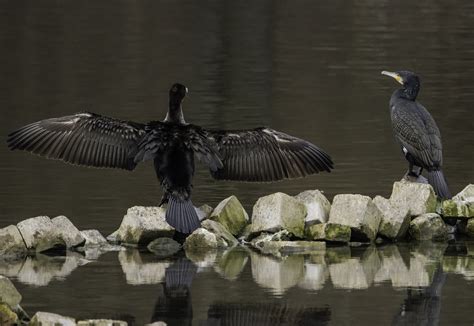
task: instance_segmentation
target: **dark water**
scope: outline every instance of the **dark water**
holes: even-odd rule
[[[411,69],[420,74],[422,81],[420,100],[436,119],[443,135],[445,170],[452,192],[456,193],[473,180],[474,126],[472,107],[474,100],[474,4],[470,1],[341,1],[130,1],[37,1],[3,0],[0,5],[0,134],[5,135],[17,127],[36,120],[87,110],[127,120],[145,121],[165,117],[168,87],[177,80],[191,89],[185,104],[185,117],[190,122],[208,127],[229,128],[251,128],[264,124],[311,141],[328,151],[337,163],[335,172],[273,184],[251,184],[213,181],[203,167],[196,174],[193,200],[196,205],[207,203],[214,205],[231,194],[236,194],[249,210],[259,196],[277,191],[293,194],[312,188],[323,189],[330,198],[336,193],[389,194],[392,182],[404,175],[406,164],[392,136],[388,111],[388,101],[396,83],[380,75],[381,70]],[[96,228],[106,234],[116,229],[127,208],[134,205],[155,205],[161,196],[151,165],[140,166],[133,173],[82,168],[45,160],[0,146],[0,227],[32,216],[65,214],[80,228]],[[212,271],[197,274],[193,284],[193,302],[203,305],[193,311],[202,321],[207,315],[207,306],[232,287],[227,299],[239,302],[249,287],[259,291],[258,302],[295,303],[298,310],[302,303],[309,303],[324,312],[327,306],[336,325],[350,314],[364,321],[381,313],[384,323],[391,320],[407,295],[402,286],[393,289],[386,282],[363,291],[336,290],[331,284],[315,292],[294,287],[277,294],[265,287],[255,288],[248,263],[238,281],[231,282],[214,275]],[[136,316],[150,316],[162,286],[128,286],[115,255],[109,254],[98,262],[85,265],[67,277],[65,282],[53,280],[46,289],[25,286],[24,297],[30,310],[56,306],[73,315],[84,307],[115,313],[132,309],[129,302],[140,302]],[[445,285],[442,295],[452,295],[455,299],[442,300],[441,319],[455,318],[455,303],[463,307],[467,289],[473,291],[472,282],[455,275]],[[446,312],[443,304],[453,304]],[[106,292],[109,297],[97,296]]]
[[[22,307],[31,313],[38,310],[53,312],[78,318],[99,317],[125,319],[132,325],[142,325],[151,321],[166,321],[170,325],[276,325],[424,325],[472,325],[474,318],[472,311],[474,268],[474,241],[453,245],[429,243],[390,245],[376,247],[332,247],[305,256],[295,255],[280,259],[264,256],[243,248],[237,248],[222,252],[210,252],[203,254],[182,253],[170,259],[159,259],[151,254],[133,250],[105,253],[99,260],[87,259],[75,253],[63,258],[54,258],[41,255],[16,264],[0,264],[0,273],[12,278],[23,296]]]

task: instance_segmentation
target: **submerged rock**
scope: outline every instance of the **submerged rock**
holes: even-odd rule
[[[448,232],[443,220],[438,214],[432,213],[428,213],[419,216],[414,219],[410,222],[409,229],[409,233],[412,238],[416,240],[426,240],[443,241],[447,240],[448,236]]]
[[[157,256],[161,258],[173,256],[175,254],[180,250],[181,250],[181,245],[177,242],[174,240],[170,238],[158,238],[149,243],[147,247],[148,250]]]
[[[215,234],[219,243],[225,243],[225,247],[233,247],[237,245],[238,245],[238,241],[228,230],[225,226],[220,223],[213,220],[206,220],[202,222],[202,228],[203,228]]]
[[[22,299],[22,297],[13,284],[9,279],[5,277],[0,275],[0,303],[2,303],[7,304],[10,308],[15,309]]]
[[[191,251],[208,250],[213,249],[222,248],[227,246],[225,242],[218,242],[218,238],[215,234],[210,232],[206,229],[202,228],[198,228],[190,235],[186,239],[184,244],[184,248]]]
[[[437,201],[433,188],[428,184],[416,183],[403,180],[393,184],[393,188],[390,200],[395,207],[404,208],[408,209],[410,216],[416,216],[427,213],[435,213]]]
[[[352,240],[365,241],[371,241],[375,240],[381,219],[381,213],[375,205],[370,197],[360,195],[343,194],[334,196],[329,218],[329,223],[332,223],[344,225],[351,227],[351,236]]]
[[[174,233],[174,228],[172,227],[166,222],[165,217],[166,209],[162,207],[151,207],[135,206],[128,209],[127,213],[124,217],[116,235],[116,241],[133,244],[146,245],[153,240],[160,237],[172,237]]]
[[[373,201],[381,213],[381,221],[378,233],[386,238],[394,240],[403,238],[406,234],[411,218],[410,220],[409,210],[407,206],[399,207],[395,206],[391,201],[380,196],[376,196]]]
[[[102,319],[92,319],[88,320],[84,320],[78,321],[77,326],[128,326],[127,322],[118,320]]]
[[[50,220],[56,228],[57,232],[61,235],[67,247],[67,248],[71,248],[79,246],[85,242],[85,240],[81,233],[67,217],[60,215]]]
[[[329,215],[331,205],[329,201],[320,190],[307,190],[295,196],[295,198],[304,204],[306,208],[307,214],[305,218],[305,222],[306,226],[318,223],[323,223],[327,222]]]
[[[230,196],[219,203],[210,215],[210,219],[218,222],[224,226],[232,235],[237,236],[241,233],[244,228],[248,223],[249,217],[247,213],[236,196]]]
[[[57,314],[46,312],[37,312],[32,318],[29,324],[29,326],[54,326],[58,325],[65,326],[75,326],[76,324],[75,319],[70,317],[62,316]]]
[[[50,250],[66,249],[66,244],[60,233],[57,230],[55,226],[47,216],[39,216],[37,217],[29,218],[17,224],[18,229],[20,232],[26,245],[27,249],[34,250],[38,252]]]
[[[313,240],[337,242],[344,242],[346,243],[350,241],[351,235],[351,229],[349,226],[340,224],[332,223],[325,223],[321,224],[315,224],[310,226],[307,230],[307,235],[308,239]]]
[[[17,227],[13,225],[0,229],[0,259],[15,259],[23,257],[26,255],[27,249],[24,241]]]
[[[302,238],[304,237],[304,229],[306,213],[306,207],[298,200],[281,192],[259,198],[253,208],[252,221],[252,232],[276,232],[283,229],[287,230],[296,236]]]

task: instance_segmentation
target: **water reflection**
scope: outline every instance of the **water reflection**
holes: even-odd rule
[[[127,283],[132,285],[153,284],[157,284],[163,282],[166,270],[170,263],[165,261],[156,261],[151,253],[142,253],[138,250],[127,250],[119,252],[118,257],[121,266],[126,278]]]

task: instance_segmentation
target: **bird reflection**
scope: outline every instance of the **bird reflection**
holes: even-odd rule
[[[402,305],[399,312],[393,319],[392,325],[438,325],[439,321],[441,302],[440,298],[442,289],[446,280],[446,275],[441,266],[436,271],[432,283],[429,287],[421,289],[407,289],[407,296]]]
[[[156,303],[152,317],[150,322],[162,321],[170,325],[192,325],[193,313],[190,287],[197,270],[197,266],[185,257],[181,257],[166,269],[165,274],[165,282],[162,287]]]
[[[291,307],[287,305],[279,303],[271,304],[246,304],[215,304],[211,306],[208,311],[208,320],[200,325],[213,326],[223,325],[230,326],[254,326],[264,326],[269,325],[273,326],[282,325],[327,325],[330,319],[331,313],[329,307],[319,308]]]

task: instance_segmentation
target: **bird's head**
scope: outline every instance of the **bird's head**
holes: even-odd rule
[[[170,89],[169,94],[170,98],[175,99],[179,101],[182,101],[186,95],[188,91],[187,87],[186,87],[183,85],[178,83],[174,83]]]
[[[420,88],[420,80],[418,76],[414,73],[409,71],[398,71],[394,72],[386,71],[382,71],[381,74],[394,78],[397,82],[401,84],[407,93],[407,97],[415,99],[418,93]]]

